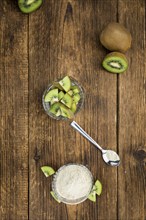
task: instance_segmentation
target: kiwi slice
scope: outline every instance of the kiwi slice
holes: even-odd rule
[[[81,97],[80,96],[77,92],[73,97],[73,101],[77,104],[79,101]]]
[[[61,103],[58,102],[54,103],[54,104],[50,106],[49,112],[50,112],[55,115],[58,116],[61,114],[60,109]]]
[[[98,180],[97,179],[94,185],[95,188],[94,189],[96,193],[98,196],[101,195],[102,191],[102,185],[100,181]]]
[[[60,82],[53,82],[53,86],[54,88],[58,88],[60,90],[64,90],[60,84],[58,83]]]
[[[125,71],[128,67],[128,63],[127,59],[125,55],[119,52],[111,52],[113,53],[109,53],[104,59],[102,63],[102,66],[108,71],[112,73],[121,73]]]
[[[34,11],[40,7],[43,1],[44,0],[18,0],[18,5],[20,9],[23,13],[30,13]]]
[[[96,202],[96,192],[95,191],[91,191],[91,192],[88,197],[88,199],[92,201],[92,202]]]
[[[67,76],[65,77],[61,80],[59,82],[60,86],[67,92],[70,90],[71,86],[71,81],[69,77]]]
[[[73,94],[79,93],[80,91],[78,87],[78,86],[75,85],[70,88],[73,90]]]
[[[61,102],[69,108],[71,108],[73,100],[71,96],[67,93],[66,93],[61,100]]]
[[[69,90],[67,93],[71,96],[73,95],[73,90]]]
[[[59,203],[61,203],[61,202],[56,196],[52,190],[50,193],[55,200]]]
[[[70,118],[68,119],[73,118],[74,115],[72,111],[68,108],[62,104],[60,107],[61,113],[62,116],[66,118]]]
[[[58,101],[58,89],[53,89],[49,91],[46,95],[44,101],[47,102],[51,102],[51,104],[52,104]]]
[[[62,92],[61,90],[58,95],[58,99],[61,100],[63,98],[64,94],[63,90]]]
[[[102,190],[102,185],[100,181],[98,180],[96,180],[95,184],[94,184],[90,194],[89,193],[88,199],[94,202],[96,202],[96,194],[99,196],[101,194]]]
[[[73,101],[71,108],[71,110],[74,114],[76,112],[77,108],[77,104],[74,102]]]
[[[53,168],[49,166],[42,166],[41,169],[45,176],[48,177],[54,174],[55,172]]]

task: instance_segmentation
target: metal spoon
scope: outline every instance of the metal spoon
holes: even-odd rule
[[[111,150],[106,150],[104,149],[95,142],[81,127],[74,121],[72,121],[70,125],[80,133],[93,144],[102,152],[102,156],[104,161],[109,165],[114,166],[119,166],[120,162],[120,159],[118,155],[115,151]]]

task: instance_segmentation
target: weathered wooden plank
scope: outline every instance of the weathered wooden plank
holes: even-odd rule
[[[30,71],[29,84],[29,112],[30,116],[29,125],[29,139],[30,187],[29,191],[30,195],[30,219],[45,219],[55,220],[64,219],[82,219],[86,220],[91,219],[116,219],[117,215],[117,172],[116,168],[107,167],[102,160],[100,153],[86,140],[74,131],[72,129],[67,122],[60,122],[52,120],[44,113],[41,101],[42,94],[48,83],[61,76],[68,74],[74,77],[81,83],[85,90],[86,95],[85,104],[81,112],[76,116],[75,120],[94,138],[103,146],[116,150],[116,89],[117,76],[105,72],[101,67],[101,62],[106,52],[99,42],[99,35],[104,26],[109,22],[112,15],[112,20],[116,20],[116,12],[115,1],[67,1],[45,1],[41,9],[30,16],[29,23],[29,67]],[[87,165],[92,171],[95,178],[99,178],[103,184],[103,194],[95,205],[89,201],[77,206],[67,206],[63,204],[57,204],[51,197],[49,193],[51,186],[51,179],[46,179],[40,171],[40,166],[48,164],[57,169],[62,165],[71,162],[75,162]]]
[[[145,146],[146,134],[145,130],[146,128],[146,108],[145,97],[146,61],[145,53],[146,49],[145,43],[145,1],[141,0],[123,1],[119,0],[119,22],[123,24],[130,30],[133,39],[132,43],[132,47],[126,54],[129,61],[129,67],[126,73],[119,76],[119,146],[119,152],[122,158],[122,165],[119,170],[118,177],[118,200],[119,204],[118,213],[119,219],[132,220],[144,220],[146,217],[146,213],[145,204],[146,200],[145,196],[146,182],[145,170],[146,154],[146,144]]]
[[[24,16],[19,10],[16,3],[14,1],[6,0],[0,2],[0,120],[0,191],[0,220],[7,220],[9,219],[14,220],[28,219],[28,61],[27,38],[27,16]]]

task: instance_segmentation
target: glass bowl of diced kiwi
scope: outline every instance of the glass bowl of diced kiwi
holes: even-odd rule
[[[73,118],[81,109],[83,105],[84,101],[84,90],[74,78],[70,76],[66,76],[64,77],[59,79],[50,84],[46,90],[44,91],[42,99],[43,105],[44,108],[47,114],[54,119],[59,120],[65,120]]]

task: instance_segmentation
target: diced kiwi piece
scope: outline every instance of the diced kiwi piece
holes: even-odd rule
[[[53,168],[49,166],[42,166],[41,169],[45,176],[48,177],[54,174],[55,172]]]
[[[78,86],[75,85],[70,88],[73,90],[73,94],[80,93],[80,88],[79,90]]]
[[[88,197],[88,199],[92,201],[92,202],[96,202],[96,192],[95,191],[91,191],[91,192]]]
[[[128,63],[127,59],[125,55],[119,52],[111,52],[113,53],[109,53],[104,59],[102,63],[102,66],[108,71],[112,73],[121,73],[125,71],[128,67]]]
[[[73,100],[71,96],[67,93],[66,93],[61,100],[61,102],[69,108],[71,108]]]
[[[62,104],[60,107],[61,113],[62,116],[66,118],[70,118],[68,119],[73,118],[74,115],[72,111],[68,108]]]
[[[64,77],[61,81],[60,79],[59,83],[63,89],[67,92],[70,90],[71,86],[71,81],[69,77],[68,76]]]
[[[58,83],[60,82],[53,82],[53,86],[54,88],[58,88],[60,90],[64,90],[63,87]]]
[[[50,193],[55,200],[59,203],[61,203],[61,202],[56,196],[52,190]]]
[[[61,100],[63,98],[64,94],[63,90],[62,92],[61,90],[58,95],[58,99]]]
[[[73,90],[69,90],[67,93],[71,96],[73,95]]]
[[[97,195],[100,195],[102,191],[102,185],[100,181],[98,180],[97,179],[94,185],[96,187],[95,191]]]
[[[77,92],[73,97],[73,101],[77,104],[79,101],[81,97],[80,96]]]
[[[53,89],[49,91],[46,95],[44,101],[47,102],[51,102],[51,104],[52,104],[58,101],[58,89]]]
[[[60,115],[60,107],[61,103],[58,102],[54,103],[54,104],[50,106],[49,112],[50,112],[55,115],[58,116]]]
[[[73,102],[71,108],[71,110],[74,114],[76,112],[77,106],[75,102]]]
[[[61,115],[61,110],[59,109],[56,114],[57,117]]]
[[[18,5],[20,9],[23,13],[30,13],[34,11],[40,7],[43,1],[41,0],[18,0]]]

